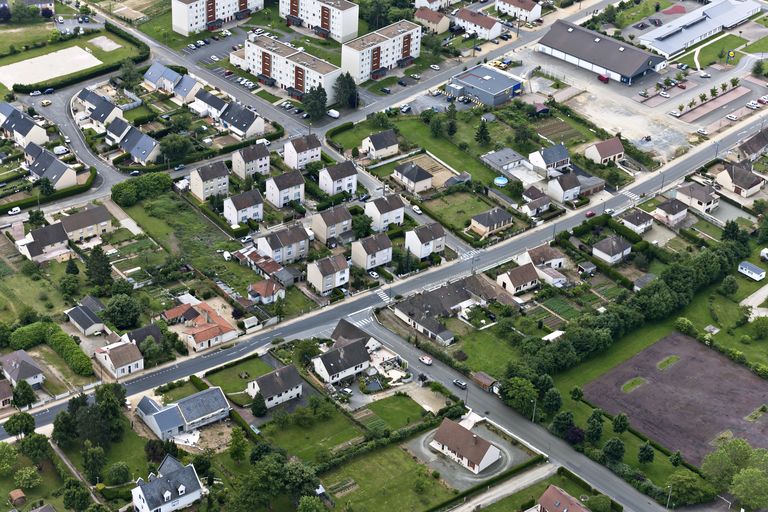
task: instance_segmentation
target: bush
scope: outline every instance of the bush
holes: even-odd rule
[[[90,189],[97,174],[95,167],[90,167],[89,172],[89,176],[85,183],[81,185],[77,185],[56,191],[52,194],[47,196],[31,197],[3,204],[4,211],[17,207],[23,209],[38,206],[41,204],[53,202],[60,199],[73,196],[87,191]]]
[[[81,349],[71,336],[62,331],[60,327],[54,325],[53,332],[48,335],[47,343],[67,364],[77,375],[84,376],[90,376],[94,373],[90,358]]]
[[[201,379],[195,375],[191,375],[189,379],[193,386],[200,391],[206,390],[210,386]]]
[[[162,173],[150,173],[114,185],[111,190],[112,198],[119,206],[124,207],[132,206],[141,201],[148,198],[155,198],[166,192],[171,190],[172,184],[172,179],[168,174]]]
[[[108,485],[118,485],[130,481],[131,477],[131,472],[126,462],[119,461],[109,466],[106,471],[105,480]]]

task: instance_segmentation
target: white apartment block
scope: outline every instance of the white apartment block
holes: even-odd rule
[[[221,28],[223,23],[246,18],[254,11],[263,9],[265,0],[172,0],[172,28],[174,32],[187,36],[207,30],[215,30]]]
[[[245,42],[245,58],[246,70],[255,75],[261,75],[274,80],[276,85],[285,90],[292,96],[299,99],[313,87],[322,86],[326,92],[328,105],[334,103],[335,99],[334,84],[342,72],[340,68],[330,63],[265,36],[256,36],[252,34]]]
[[[327,167],[319,171],[318,180],[319,186],[322,191],[330,195],[335,195],[344,192],[354,195],[357,189],[357,170],[353,162],[348,160],[339,164]]]
[[[345,43],[342,46],[342,71],[350,73],[356,83],[363,83],[370,79],[377,79],[386,75],[387,71],[396,67],[405,67],[420,55],[422,29],[420,25],[406,20],[400,20],[390,25]]]
[[[340,42],[344,42],[356,37],[358,32],[359,5],[346,0],[279,0],[279,16],[286,19],[289,25],[298,26],[305,26],[321,37],[333,39]]]

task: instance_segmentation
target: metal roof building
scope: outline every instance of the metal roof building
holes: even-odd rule
[[[446,88],[449,94],[457,96],[464,95],[477,102],[492,106],[497,106],[509,101],[514,97],[522,94],[522,79],[516,76],[493,67],[481,64],[453,76],[450,81],[451,87]]]

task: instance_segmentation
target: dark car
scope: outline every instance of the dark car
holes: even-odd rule
[[[511,36],[508,34],[503,34],[499,36],[501,39],[506,41],[511,39]]]
[[[398,80],[397,84],[404,87],[408,85],[405,81],[401,79],[402,80]]]
[[[237,51],[238,49],[237,45],[232,45],[231,49],[234,51]]]
[[[207,45],[211,44],[210,43],[210,39],[206,39],[208,38],[204,39],[203,38],[203,42]]]
[[[218,41],[220,40],[220,37],[217,35],[213,35],[212,38],[213,40]]]
[[[359,196],[358,200],[362,202],[364,202],[371,198],[370,194],[363,194]]]
[[[386,87],[383,87],[379,90],[382,92],[386,94],[391,94],[391,89]]]
[[[54,93],[54,89],[52,88],[46,88],[43,92],[43,94],[52,94]]]

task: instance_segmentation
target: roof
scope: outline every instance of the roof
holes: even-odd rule
[[[303,185],[305,182],[301,172],[298,170],[293,170],[271,178],[278,190],[285,190],[297,186]]]
[[[126,131],[131,127],[126,120],[120,117],[117,117],[108,124],[106,128],[107,132],[112,135],[116,138],[119,138],[124,135]]]
[[[560,142],[560,144],[555,145],[540,149],[540,153],[544,161],[547,165],[556,163],[570,158],[569,152],[564,144]]]
[[[324,258],[309,264],[312,265],[316,265],[321,275],[326,276],[334,274],[345,270],[349,268],[349,265],[346,259],[342,254],[335,255]]]
[[[295,244],[303,240],[307,240],[309,237],[305,229],[300,225],[296,225],[277,231],[272,232],[264,237],[271,248],[275,249]]]
[[[652,69],[657,65],[665,60],[662,56],[656,55],[626,43],[563,20],[557,20],[550,28],[548,32],[539,40],[539,44],[561,51],[578,59],[593,63],[624,76],[632,77],[648,69]]]
[[[181,399],[175,402],[187,423],[192,423],[221,409],[229,409],[229,404],[223,392],[220,387],[212,387]]]
[[[95,325],[103,323],[96,313],[92,311],[88,308],[83,306],[76,306],[65,312],[71,321],[85,330]]]
[[[378,45],[403,34],[420,28],[420,26],[412,22],[402,19],[389,25],[344,43],[345,46],[361,51]]]
[[[621,254],[631,247],[630,243],[620,236],[612,236],[602,240],[593,245],[593,249],[601,252],[610,256]]]
[[[214,162],[201,167],[192,172],[197,173],[203,182],[206,182],[215,179],[226,177],[228,176],[228,169],[226,165],[222,160],[217,162]]]
[[[137,346],[130,342],[124,342],[105,347],[99,348],[96,351],[105,353],[112,363],[115,368],[120,368],[142,360],[143,360],[142,354]]]
[[[574,173],[567,173],[556,177],[555,179],[560,186],[563,191],[571,190],[580,187],[580,182],[577,175]]]
[[[499,0],[502,2],[513,6],[518,8],[529,12],[533,10],[538,4],[535,0]]]
[[[323,75],[328,74],[340,69],[339,67],[329,62],[302,51],[303,52],[296,52],[286,58],[302,67],[309,69],[319,74]]]
[[[541,198],[546,197],[546,194],[545,194],[535,186],[531,186],[524,190],[523,195],[526,199],[533,200]]]
[[[567,493],[562,489],[554,485],[550,485],[542,495],[538,501],[542,508],[542,512],[589,512],[589,509],[582,505],[580,501]]]
[[[483,226],[489,227],[508,224],[513,222],[513,216],[506,210],[500,207],[494,207],[494,208],[486,212],[473,216],[472,220]]]
[[[402,200],[398,195],[392,194],[392,195],[380,197],[373,200],[372,202],[375,207],[380,214],[391,212],[401,208],[404,208],[404,204]]]
[[[119,145],[123,150],[131,154],[134,159],[140,161],[145,161],[159,144],[156,140],[142,132],[138,128],[131,126],[120,142]]]
[[[176,431],[179,427],[183,427],[185,423],[180,411],[177,406],[171,406],[167,408],[161,409],[157,413],[153,414],[153,418],[157,424],[160,431]]]
[[[223,99],[211,93],[203,88],[202,88],[197,91],[195,95],[195,99],[201,101],[215,110],[220,111],[226,107],[228,103]]]
[[[309,134],[307,135],[301,136],[290,139],[286,144],[290,144],[293,146],[297,153],[301,153],[307,151],[318,148],[321,146],[320,142],[315,134]]]
[[[417,226],[413,231],[418,239],[422,244],[437,240],[446,236],[443,226],[436,222]]]
[[[34,127],[38,126],[32,118],[27,114],[12,107],[13,109],[7,116],[4,122],[0,128],[9,131],[18,133],[25,137]]]
[[[243,132],[247,131],[259,118],[258,114],[250,109],[247,108],[243,105],[231,102],[221,115],[221,120],[238,129]]]
[[[359,241],[364,251],[368,255],[375,254],[380,251],[387,249],[392,248],[392,243],[388,236],[384,233],[379,233],[367,237],[360,240]]]
[[[56,510],[52,505],[48,504],[45,504],[37,508],[30,510],[30,512],[56,512]]]
[[[762,152],[768,145],[768,128],[767,128],[760,131],[748,139],[739,146],[739,150],[748,156],[752,156]]]
[[[493,445],[485,439],[473,433],[458,423],[448,418],[444,418],[434,436],[434,441],[443,445],[456,454],[461,459],[466,458],[469,463],[475,465],[479,465],[489,450]]]
[[[343,179],[349,177],[357,175],[357,169],[352,161],[347,160],[343,162],[335,165],[329,166],[325,168],[331,180],[335,181]]]
[[[511,74],[491,66],[485,64],[481,64],[475,66],[452,77],[451,82],[456,81],[471,87],[482,90],[494,95],[506,92],[509,89],[521,83],[520,79]]]
[[[355,342],[362,341],[366,342],[372,337],[361,329],[345,319],[339,320],[330,337],[335,342],[334,347],[335,348]]]
[[[765,270],[747,261],[743,261],[739,263],[739,268],[741,269],[742,268],[752,273],[759,274],[765,273]]]
[[[2,366],[4,373],[7,373],[10,380],[15,382],[39,375],[43,373],[41,369],[32,357],[25,350],[17,350],[0,357],[0,366]]]
[[[440,23],[440,22],[447,17],[441,13],[426,7],[419,7],[414,14],[414,19],[427,21],[427,23],[436,24]]]
[[[189,75],[185,74],[177,84],[174,88],[174,92],[176,95],[184,97],[187,96],[198,83],[196,80]]]
[[[85,88],[78,93],[77,98],[84,102],[89,103],[92,107],[90,118],[102,122],[118,107],[105,97],[89,89]]]
[[[256,383],[262,396],[266,398],[278,395],[303,384],[302,379],[294,366],[290,365],[281,368],[257,378]]]
[[[578,262],[578,266],[586,272],[590,272],[596,270],[596,265],[592,262],[588,260],[585,260],[579,263]]]
[[[666,201],[658,205],[657,204],[657,208],[669,215],[674,215],[683,211],[687,211],[687,205],[681,201],[673,198]]]
[[[369,355],[367,350],[365,341],[359,340],[330,350],[325,353],[318,356],[330,376],[369,361]]]
[[[761,184],[764,180],[756,174],[752,172],[750,162],[742,162],[737,164],[728,164],[725,171],[730,177],[734,185],[744,189],[750,189]]]
[[[655,274],[649,272],[644,274],[638,278],[634,280],[633,284],[635,288],[641,289],[646,286],[656,278]]]
[[[635,226],[640,226],[649,222],[652,222],[653,218],[650,214],[638,208],[633,208],[628,210],[619,217],[624,221]]]
[[[86,307],[92,311],[97,313],[103,311],[105,307],[102,302],[98,299],[90,295],[86,295],[79,301],[79,305]]]
[[[432,179],[432,175],[421,167],[413,162],[408,162],[403,164],[402,164],[395,167],[395,171],[404,177],[403,178],[415,183]]]
[[[12,388],[10,382],[7,380],[0,380],[0,403],[4,400],[12,397]]]
[[[283,286],[276,281],[270,278],[253,283],[249,285],[248,290],[249,295],[253,295],[261,297],[272,297],[279,291],[283,289]]]
[[[481,27],[487,29],[493,28],[499,21],[491,17],[481,13],[464,8],[461,8],[456,15],[456,18]]]
[[[146,72],[143,77],[145,81],[149,82],[156,86],[161,79],[166,79],[175,85],[182,79],[181,75],[159,62],[154,62]]]
[[[105,206],[101,205],[89,205],[87,208],[74,214],[61,217],[61,223],[66,231],[69,232],[111,221],[111,215]]]
[[[485,154],[480,157],[485,163],[495,169],[500,169],[512,163],[519,162],[525,159],[524,157],[512,149],[507,147],[506,147],[499,150],[491,151]]]
[[[718,198],[714,188],[708,185],[702,185],[696,182],[682,183],[677,189],[677,192],[702,202],[707,203]]]
[[[144,415],[148,416],[157,413],[161,409],[159,405],[156,401],[152,399],[147,396],[143,396],[140,400],[137,405],[137,409]]]
[[[541,265],[553,260],[566,258],[564,254],[556,248],[547,244],[543,244],[527,251],[529,258],[534,265]]]
[[[328,226],[335,225],[343,222],[352,220],[352,215],[346,207],[347,206],[340,205],[321,211],[316,215],[319,215],[327,227]]]
[[[161,341],[163,337],[162,332],[158,325],[152,323],[147,325],[126,333],[126,336],[128,340],[139,345],[149,337],[151,337],[157,342]]]
[[[346,10],[351,9],[357,7],[357,4],[350,2],[346,0],[319,0],[319,3],[332,7],[339,10]]]
[[[538,281],[538,275],[535,267],[533,263],[529,263],[509,270],[506,274],[513,287],[517,287],[529,283]]]
[[[202,489],[202,485],[192,464],[184,466],[177,460],[170,455],[166,455],[158,470],[158,477],[151,474],[146,481],[139,479],[137,485],[143,495],[149,510],[160,509],[166,502],[166,493],[170,494],[170,501],[177,500],[181,495],[178,491],[183,487],[183,495],[189,495]]]
[[[587,174],[577,174],[578,181],[583,193],[594,188],[603,187],[605,186],[605,180],[596,176],[591,175]]]
[[[25,245],[31,257],[42,255],[45,248],[50,246],[68,241],[67,235],[60,222],[33,230],[28,234],[34,241]]]
[[[525,204],[529,210],[530,211],[536,210],[552,203],[548,196],[543,196],[536,199],[534,199]]]
[[[54,154],[43,148],[38,154],[34,161],[28,167],[29,171],[38,177],[38,179],[48,179],[52,184],[56,184],[70,167],[57,158]]]
[[[410,21],[402,19],[391,24],[381,28],[376,31],[379,34],[389,39],[395,38],[407,32],[414,30],[421,30],[420,26]]]
[[[254,189],[235,195],[228,198],[232,203],[235,209],[239,211],[259,204],[263,204],[263,199],[258,189]]]
[[[168,320],[173,320],[179,318],[184,318],[184,320],[188,321],[193,319],[200,315],[194,308],[191,304],[181,304],[163,312],[162,316]]]
[[[270,153],[268,147],[263,143],[258,143],[238,150],[238,152],[244,161],[245,162],[250,162],[270,157]]]
[[[593,144],[601,158],[606,158],[614,156],[618,154],[624,153],[623,145],[619,137],[615,137]]]

